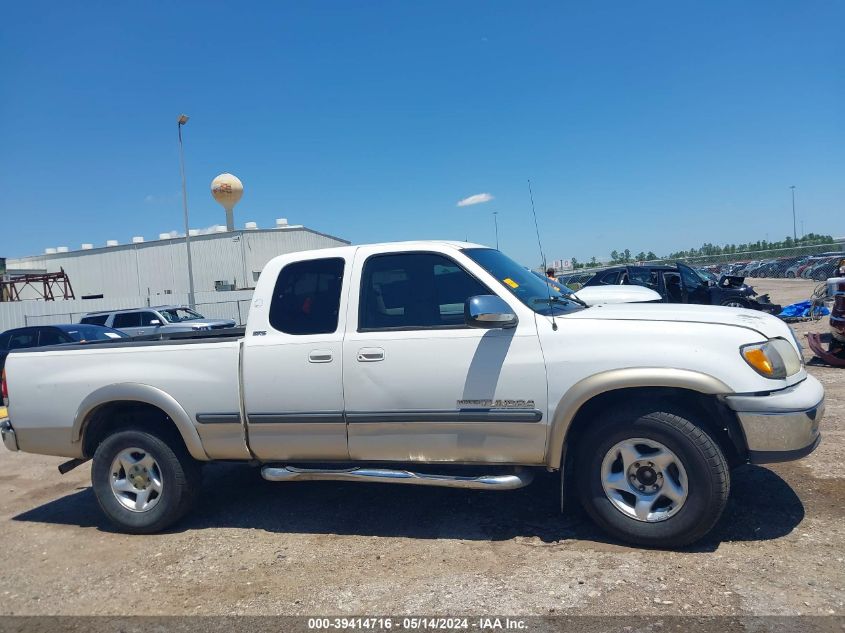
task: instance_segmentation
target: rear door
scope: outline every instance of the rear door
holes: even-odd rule
[[[348,458],[342,377],[342,347],[346,307],[345,280],[350,268],[345,257],[316,257],[280,263],[281,269],[264,268],[255,297],[272,297],[268,307],[260,298],[252,304],[245,341],[243,367],[244,398],[250,445],[257,458],[267,460],[344,460]]]

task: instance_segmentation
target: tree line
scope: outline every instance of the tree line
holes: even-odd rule
[[[746,243],[721,245],[709,243],[704,243],[698,248],[676,251],[662,257],[658,256],[652,251],[645,252],[641,251],[635,254],[629,249],[610,251],[611,264],[625,264],[643,261],[653,261],[663,259],[683,259],[765,251],[830,244],[834,242],[832,236],[809,233],[794,240],[791,236],[786,236],[783,240],[777,241],[760,240]],[[574,268],[581,268],[597,266],[603,264],[593,257],[587,262],[580,262],[575,257],[571,260]]]

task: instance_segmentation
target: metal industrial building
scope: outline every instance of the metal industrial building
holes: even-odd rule
[[[81,313],[97,310],[174,303],[187,304],[188,282],[185,238],[162,233],[157,240],[147,241],[139,237],[132,238],[132,243],[119,245],[113,242],[98,249],[87,243],[78,251],[62,247],[46,249],[45,254],[6,260],[6,275],[11,276],[18,271],[65,272],[70,280],[75,296],[74,300],[36,301],[37,293],[25,289],[21,294],[22,301],[0,303],[0,329],[34,323],[77,321]],[[346,245],[348,241],[298,225],[289,225],[286,220],[277,220],[275,228],[260,229],[252,222],[247,222],[244,229],[228,231],[222,226],[197,235],[192,229],[190,240],[196,303],[207,305],[248,300],[260,272],[269,260],[278,255],[298,251]],[[238,314],[229,309],[224,312],[236,319]],[[205,308],[212,314],[221,310]]]

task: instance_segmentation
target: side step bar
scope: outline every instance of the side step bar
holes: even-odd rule
[[[533,479],[533,473],[529,470],[521,470],[508,474],[474,476],[457,476],[419,473],[403,470],[379,468],[311,469],[288,466],[268,466],[262,466],[261,473],[263,478],[269,481],[310,481],[321,480],[375,482],[473,489],[508,490],[521,488],[531,483]]]

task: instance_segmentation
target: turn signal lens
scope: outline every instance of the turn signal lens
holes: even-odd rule
[[[774,372],[774,368],[771,362],[762,349],[756,348],[751,348],[743,350],[743,355],[749,364],[760,373],[771,377]]]
[[[743,346],[740,350],[742,356],[749,365],[762,376],[774,379],[782,379],[797,373],[802,369],[801,359],[792,343],[782,338],[771,338],[767,342]]]

